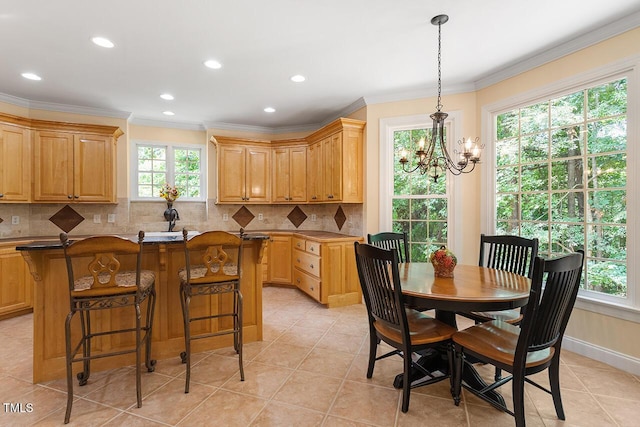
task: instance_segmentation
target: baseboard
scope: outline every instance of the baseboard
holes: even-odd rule
[[[640,375],[640,359],[630,356],[574,338],[565,335],[563,341],[562,348],[606,364],[634,375]]]

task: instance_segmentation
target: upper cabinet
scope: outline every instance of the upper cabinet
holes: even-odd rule
[[[338,119],[303,139],[269,141],[216,136],[211,138],[217,149],[217,203],[245,204],[250,203],[311,203],[320,202],[327,203],[336,202],[363,203],[363,131],[365,122],[351,119]]]
[[[64,130],[36,130],[34,140],[34,189],[33,200],[39,202],[61,202],[112,203],[116,201],[116,139],[122,134],[117,127],[101,127],[89,132],[83,128]]]
[[[217,201],[221,203],[270,203],[270,182],[269,178],[270,170],[271,147],[267,144],[262,145],[247,144],[248,140],[222,137],[216,137],[217,149],[218,194]]]
[[[309,155],[308,181],[314,181],[314,188],[309,188],[311,192],[308,201],[363,203],[363,131],[365,122],[351,119],[338,119],[306,138],[310,142],[309,151],[321,151]]]
[[[29,202],[31,194],[31,153],[30,132],[27,127],[17,125],[0,123],[0,202]]]
[[[277,146],[272,149],[272,201],[276,203],[290,203],[294,202],[298,203],[307,201],[307,187],[306,183],[307,177],[307,151],[306,144],[299,146]]]
[[[116,126],[111,126],[58,122],[23,118],[6,114],[0,114],[0,201],[18,202],[95,203],[115,203],[117,198],[116,181],[116,141],[124,133]]]

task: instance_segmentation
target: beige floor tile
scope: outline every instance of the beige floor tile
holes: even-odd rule
[[[289,377],[285,383],[275,395],[273,399],[282,403],[287,403],[303,407],[309,409],[324,412],[328,411],[342,383],[342,380],[335,378],[313,373],[301,371],[296,371]]]
[[[595,426],[606,426],[615,425],[612,419],[607,413],[589,393],[570,390],[562,390],[562,400],[566,421],[561,425],[580,426],[586,427]],[[545,423],[558,421],[554,407],[552,397],[543,391],[535,389],[530,389],[528,393],[540,416],[545,419]]]
[[[326,332],[325,330],[300,326],[294,325],[279,336],[276,340],[276,342],[286,343],[303,347],[314,347]]]
[[[133,427],[147,427],[166,426],[166,424],[157,422],[149,419],[144,418],[128,413],[122,413],[102,425],[105,427],[118,427],[122,426]]]
[[[114,408],[83,399],[77,399],[73,404],[69,426],[100,426],[111,420],[123,412]],[[65,412],[65,408],[61,408],[33,425],[38,426],[58,426],[63,423]]]
[[[123,410],[130,408],[137,407],[136,388],[136,382],[135,373],[131,372],[130,374],[122,375],[114,379],[103,386],[85,396],[86,399],[98,402]],[[146,398],[149,394],[171,381],[173,378],[154,373],[144,373],[141,377],[143,405]]]
[[[284,426],[307,427],[321,426],[325,415],[322,413],[278,402],[270,402],[265,407],[250,425],[253,427],[280,427]]]
[[[640,382],[633,375],[620,371],[614,371],[610,369],[603,369],[578,366],[572,366],[571,370],[590,392],[597,395],[607,396],[631,399],[636,401],[640,401]]]
[[[266,400],[246,395],[236,393],[224,390],[218,390],[206,399],[197,409],[193,411],[178,424],[181,426],[200,426],[215,425],[229,427],[237,426],[240,427],[248,426],[251,422],[265,406]]]
[[[341,418],[334,416],[328,416],[323,423],[323,427],[370,427],[375,425],[372,424],[351,420]]]
[[[330,415],[334,415],[343,418],[368,423],[380,426],[394,426],[399,407],[400,392],[391,388],[379,387],[379,386],[350,381],[345,381],[337,396],[335,401],[329,412]]]
[[[348,372],[355,357],[353,354],[320,348],[314,348],[307,356],[299,367],[298,369],[301,370],[321,374],[338,378],[344,378]]]
[[[455,406],[452,399],[441,399],[415,393],[412,391],[410,395],[410,403],[409,410],[406,414],[399,411],[397,426],[407,427],[411,426],[422,427],[428,424],[434,426],[443,427],[464,425],[468,422],[464,406]]]
[[[267,399],[271,398],[275,393],[281,387],[294,371],[291,369],[255,362],[250,362],[245,365],[245,381],[239,381],[239,373],[237,373],[225,383],[221,388],[227,390]]]
[[[636,427],[640,423],[638,411],[638,402],[633,400],[619,398],[606,396],[595,396],[596,401],[601,405],[611,418],[613,418],[620,427]]]
[[[293,369],[297,368],[298,366],[310,352],[312,348],[277,342],[275,342],[254,358],[255,361]]]
[[[330,330],[321,338],[317,345],[317,347],[338,351],[346,352],[355,354],[359,352],[361,346],[364,340],[364,336],[355,336],[351,334],[344,334]]]
[[[191,382],[195,381],[212,386],[219,386],[223,384],[237,372],[239,372],[239,361],[237,356],[233,357],[227,357],[216,354],[210,354],[199,362],[192,365],[191,372]],[[184,374],[179,377],[184,378]]]

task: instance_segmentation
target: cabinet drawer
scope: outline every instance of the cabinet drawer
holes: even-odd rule
[[[295,249],[293,259],[295,267],[304,271],[316,277],[320,277],[320,258],[314,255],[304,252]]]
[[[292,239],[293,248],[296,249],[303,251],[306,250],[305,240],[300,238],[294,237]]]
[[[320,243],[318,242],[310,241],[306,241],[306,245],[305,247],[307,252],[320,256]]]
[[[306,293],[315,299],[319,301],[320,299],[320,285],[321,283],[319,279],[311,276],[299,270],[295,269],[294,272],[294,283],[297,287],[299,289]]]

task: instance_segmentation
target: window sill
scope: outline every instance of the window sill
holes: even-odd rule
[[[575,306],[576,308],[612,317],[637,323],[640,323],[640,309],[638,308],[599,300],[578,295]]]

